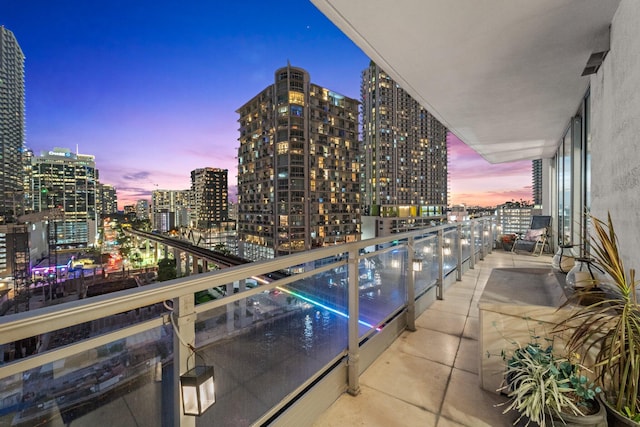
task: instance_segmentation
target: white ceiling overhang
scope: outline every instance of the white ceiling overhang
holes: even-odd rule
[[[464,142],[492,163],[552,157],[560,140],[588,87],[589,78],[580,76],[591,54],[600,50],[603,43],[608,43],[608,28],[620,0],[310,0],[375,62]]]

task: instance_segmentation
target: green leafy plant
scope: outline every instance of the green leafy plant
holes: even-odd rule
[[[610,215],[606,223],[592,216],[591,221],[594,232],[588,239],[595,264],[605,272],[609,279],[604,281],[606,295],[603,299],[586,306],[577,308],[567,319],[559,324],[557,329],[568,333],[567,351],[572,352],[579,352],[584,356],[590,353],[595,355],[594,369],[597,383],[604,389],[607,402],[619,413],[633,420],[640,418],[640,308],[637,304],[635,270],[626,271],[618,247],[618,241]],[[576,292],[575,298],[579,300],[589,290]]]
[[[553,417],[562,420],[562,414],[584,415],[593,412],[594,398],[601,391],[587,377],[581,373],[581,366],[573,361],[563,357],[558,357],[554,354],[552,340],[547,339],[551,344],[544,347],[538,342],[532,342],[523,347],[519,346],[510,353],[502,353],[506,363],[505,378],[506,384],[500,391],[506,391],[510,399],[503,414],[513,410],[517,411],[520,415],[514,424],[519,423],[523,418],[527,419],[526,427],[532,422],[544,426],[547,422],[547,417],[551,418],[553,425]]]

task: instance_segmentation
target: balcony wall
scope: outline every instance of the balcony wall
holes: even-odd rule
[[[610,43],[610,50],[597,74],[591,76],[592,158],[592,214],[604,220],[610,211],[619,235],[621,251],[628,267],[640,268],[640,247],[637,243],[640,233],[640,222],[638,218],[640,208],[640,154],[638,150],[640,127],[638,116],[640,109],[640,36],[640,2],[633,0],[622,0],[611,24]]]

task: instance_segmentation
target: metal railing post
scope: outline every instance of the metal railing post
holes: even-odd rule
[[[348,393],[354,396],[360,394],[359,377],[359,359],[360,355],[359,346],[359,278],[358,269],[359,255],[357,250],[353,250],[349,252],[348,265],[348,358]]]
[[[414,238],[410,237],[408,240],[408,261],[406,264],[408,272],[407,297],[407,330],[412,331],[416,331],[415,322],[415,279],[416,273],[413,267],[413,260],[415,256],[414,243]]]
[[[475,221],[471,219],[470,226],[470,269],[474,269],[475,267],[475,246],[476,248],[475,239]]]
[[[485,230],[484,221],[481,220],[480,223],[481,227],[480,234],[481,247],[480,248],[480,260],[484,260],[485,256],[486,248],[485,237]]]
[[[436,296],[438,300],[442,300],[444,292],[444,234],[442,229],[439,229],[437,234],[438,244],[438,263],[439,267],[437,283]]]
[[[492,219],[486,221],[488,229],[487,233],[488,237],[488,243],[487,241],[488,247],[488,254],[492,254],[493,245],[495,241],[495,236],[494,238],[493,230]]]
[[[456,246],[457,254],[457,265],[456,280],[461,282],[462,278],[462,256],[463,258],[462,243],[463,238],[462,229],[462,224],[458,222],[457,227],[457,248]]]
[[[182,342],[195,345],[195,323],[196,317],[194,299],[194,294],[189,294],[173,299],[174,309],[172,314],[174,317],[174,323],[177,328],[173,341],[174,354],[173,371],[173,379],[174,421],[174,425],[182,427],[195,427],[195,417],[183,415],[181,394],[180,387],[180,375],[188,371],[188,360],[191,354],[191,350],[185,346]]]

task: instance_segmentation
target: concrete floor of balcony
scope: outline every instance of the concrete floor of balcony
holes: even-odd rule
[[[541,268],[550,267],[551,255],[533,256],[495,250],[482,261],[478,262],[474,269],[466,272],[461,280],[445,290],[444,300],[437,301],[416,320],[417,331],[413,332],[405,331],[360,377],[361,392],[358,396],[342,395],[312,426],[317,427],[357,426],[378,427],[409,426],[432,427],[489,427],[512,426],[518,415],[513,412],[503,414],[504,406],[495,406],[508,400],[503,396],[480,389],[478,373],[479,357],[478,351],[479,319],[478,302],[492,270],[496,268]]]

